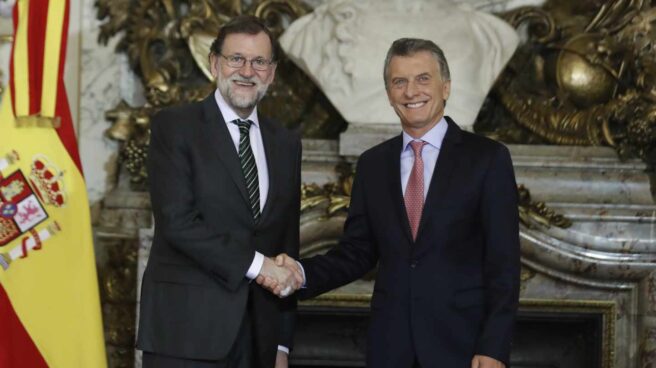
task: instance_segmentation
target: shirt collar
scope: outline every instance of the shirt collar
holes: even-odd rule
[[[228,104],[222,95],[218,88],[215,91],[215,99],[224,120],[227,124],[234,120],[238,119],[242,119]],[[251,113],[245,120],[251,120],[253,123],[253,125],[259,128],[259,123],[257,111],[257,105]]]
[[[426,142],[435,148],[440,149],[448,127],[448,123],[443,116],[440,121],[423,136],[418,139]],[[409,143],[415,139],[407,133],[404,130],[402,134],[403,138],[403,147],[402,151],[405,151],[408,147]]]

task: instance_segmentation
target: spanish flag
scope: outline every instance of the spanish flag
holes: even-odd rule
[[[106,367],[100,304],[92,240],[88,200],[63,79],[69,8],[68,0],[18,0],[14,9],[14,35],[9,74],[9,87],[2,97],[0,108],[0,368],[89,368]]]

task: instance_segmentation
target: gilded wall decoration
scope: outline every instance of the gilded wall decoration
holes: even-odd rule
[[[122,143],[118,158],[120,165],[124,167],[130,175],[130,182],[135,189],[141,189],[147,180],[146,160],[149,143],[150,130],[149,126],[150,120],[150,116],[157,110],[150,106],[146,106],[139,108],[132,108],[125,101],[121,101],[114,109],[107,111],[105,115],[108,120],[113,122],[113,125],[104,133],[110,138]]]
[[[263,18],[276,35],[280,34],[287,25],[310,10],[299,0],[259,0],[251,1],[229,0],[200,0],[194,1],[148,0],[129,1],[97,0],[98,19],[106,20],[101,29],[98,42],[106,44],[109,39],[120,34],[117,51],[127,54],[130,66],[143,82],[147,102],[145,106],[128,106],[124,102],[106,116],[115,123],[107,134],[114,139],[120,130],[120,141],[123,142],[121,156],[130,171],[132,183],[136,189],[142,189],[146,176],[141,152],[145,152],[149,134],[149,118],[160,108],[180,103],[200,100],[207,96],[215,87],[208,69],[209,46],[220,26],[235,16],[243,14],[251,14]],[[346,128],[346,123],[324,95],[300,69],[282,55],[277,70],[276,82],[272,85],[267,96],[261,103],[259,109],[266,115],[284,123],[290,128],[300,130],[305,138],[334,138]],[[123,114],[119,119],[118,110]]]
[[[351,194],[354,176],[354,167],[344,161],[336,166],[335,170],[339,175],[339,181],[328,183],[321,187],[313,183],[309,184],[303,183],[301,189],[301,212],[308,211],[322,204],[326,203],[326,216],[332,216],[338,212],[349,208]]]
[[[521,294],[522,296],[526,289],[528,284],[537,274],[537,272],[523,265],[521,266],[520,277],[520,296]]]
[[[606,2],[572,2],[551,0],[542,8],[520,8],[505,15],[506,19],[517,28],[527,24],[528,41],[521,46],[498,81],[488,99],[487,104],[479,116],[475,129],[510,143],[546,143],[570,145],[605,145],[614,147],[622,158],[639,157],[653,164],[656,160],[656,44],[656,9],[649,1],[635,0],[617,0]]]
[[[311,210],[316,207],[325,207],[326,217],[333,216],[341,211],[348,210],[349,207],[354,176],[354,167],[346,162],[342,162],[334,169],[339,175],[338,183],[333,182],[320,186],[313,183],[309,184],[303,182],[301,190],[301,213],[306,212]],[[520,222],[528,228],[544,227],[548,228],[552,226],[563,228],[569,228],[572,224],[571,220],[549,208],[545,203],[532,200],[529,190],[523,185],[517,185],[519,200],[518,206]]]
[[[534,228],[538,225],[547,227],[554,226],[562,228],[567,228],[571,226],[572,222],[561,214],[556,213],[554,210],[546,206],[545,202],[537,202],[532,200],[529,190],[523,185],[518,185],[519,199],[519,212],[520,222],[529,228]]]

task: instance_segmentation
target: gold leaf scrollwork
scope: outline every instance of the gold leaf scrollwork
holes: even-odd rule
[[[522,292],[523,294],[526,289],[529,282],[536,276],[536,272],[533,270],[529,268],[522,265],[520,275],[520,295]]]
[[[301,193],[301,212],[308,211],[323,204],[326,204],[326,215],[332,216],[340,211],[349,209],[354,175],[352,165],[343,162],[337,165],[336,170],[339,174],[339,181],[336,183],[328,183],[322,186],[315,184],[302,184]]]
[[[291,22],[308,12],[308,9],[301,4],[301,3],[282,0],[264,0],[255,7],[254,15],[265,20],[267,24],[274,34],[280,35]]]
[[[140,190],[145,189],[147,174],[145,165],[149,143],[150,129],[150,116],[157,110],[147,106],[136,108],[130,107],[126,102],[122,100],[117,107],[106,112],[105,116],[107,120],[112,121],[112,125],[105,133],[108,138],[118,141],[122,143],[122,147],[119,153],[119,162],[124,165],[130,176],[130,183],[133,189]]]
[[[319,186],[315,184],[303,184],[301,190],[301,212],[308,211],[316,207],[325,206],[327,215],[331,216],[342,210],[347,210],[350,203],[354,174],[352,166],[346,163],[340,163],[336,170],[339,174],[339,181]],[[517,190],[518,190],[519,202],[518,206],[520,222],[529,228],[533,228],[537,225],[548,227],[554,226],[564,228],[570,227],[572,222],[561,214],[557,213],[543,202],[537,202],[532,200],[529,190],[523,185],[518,185]]]
[[[656,163],[656,60],[656,8],[644,1],[613,0],[597,8],[590,8],[582,14],[573,12],[567,2],[551,1],[549,8],[519,8],[504,16],[515,27],[528,23],[528,41],[519,48],[498,80],[475,126],[475,130],[512,143],[546,143],[572,145],[607,145],[615,148],[621,158],[638,157],[651,164]]]
[[[532,201],[529,190],[523,185],[518,185],[519,201],[519,215],[521,223],[530,228],[535,228],[537,224],[547,227],[555,226],[557,227],[566,228],[571,226],[572,222],[561,214],[557,214],[554,210],[546,206],[545,202],[538,202]]]

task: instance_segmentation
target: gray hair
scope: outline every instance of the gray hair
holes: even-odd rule
[[[397,56],[408,56],[413,55],[418,52],[425,51],[431,53],[438,63],[440,75],[443,81],[450,81],[450,73],[447,61],[441,48],[434,43],[433,41],[429,40],[413,38],[401,38],[393,42],[387,53],[385,60],[383,74],[384,72],[384,78],[385,88],[388,89],[388,79],[389,67],[392,57]]]

